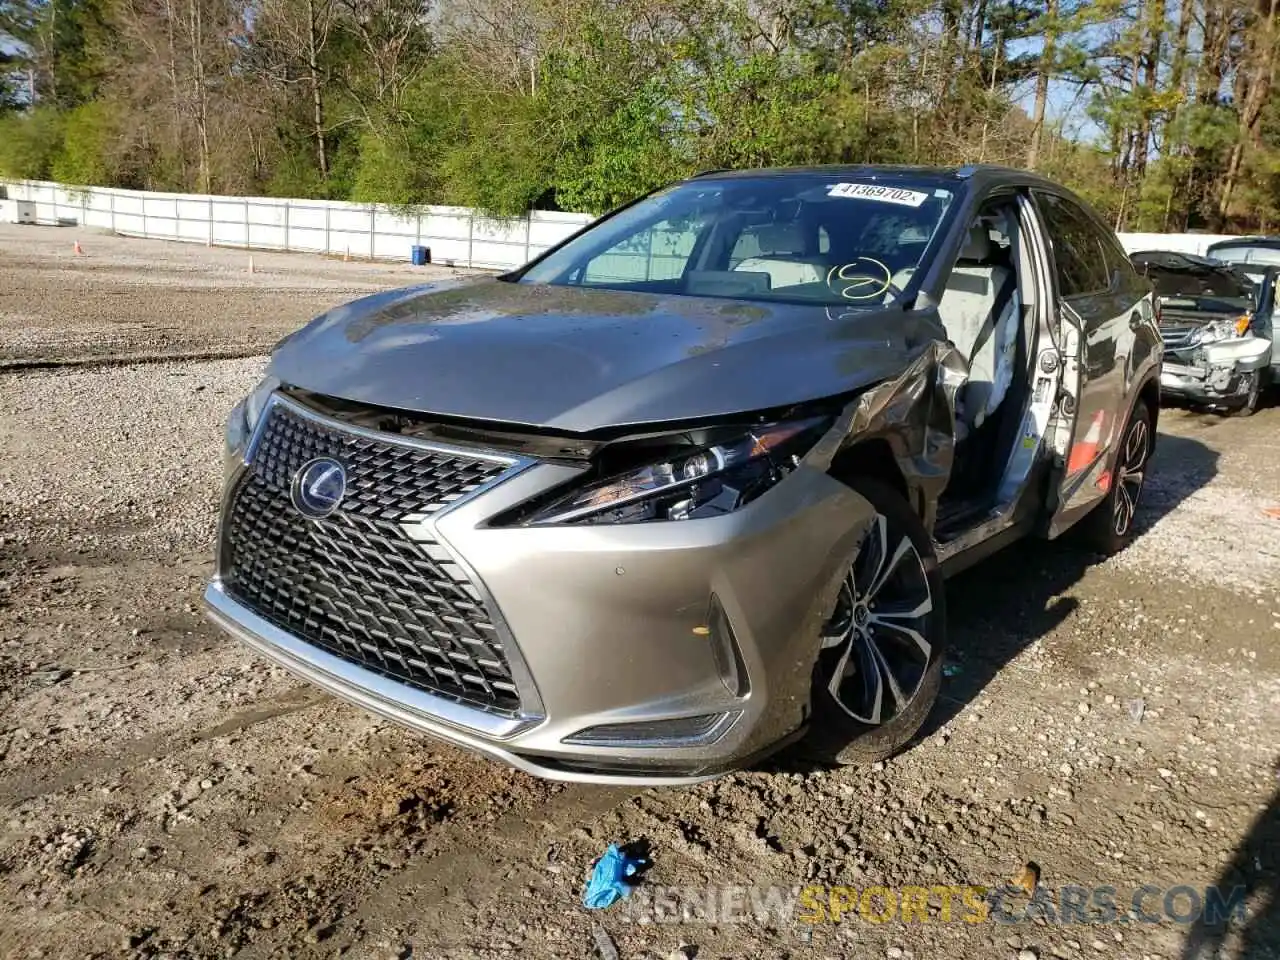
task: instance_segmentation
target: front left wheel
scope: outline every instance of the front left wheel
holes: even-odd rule
[[[1259,405],[1263,383],[1263,371],[1260,370],[1241,375],[1248,378],[1246,392],[1243,400],[1231,409],[1234,416],[1241,417],[1249,417],[1255,413]]]
[[[930,539],[918,517],[899,493],[880,482],[855,477],[849,484],[871,504],[875,512],[871,526],[850,563],[833,610],[821,630],[812,691],[812,723],[807,743],[811,751],[825,761],[841,764],[868,763],[888,758],[906,746],[922,727],[938,696],[946,634],[945,600],[942,578]]]

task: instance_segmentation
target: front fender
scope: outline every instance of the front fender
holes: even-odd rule
[[[1272,345],[1270,341],[1251,335],[1214,342],[1203,347],[1205,359],[1209,366],[1214,367],[1234,364],[1236,372],[1251,372],[1269,366],[1271,361]]]

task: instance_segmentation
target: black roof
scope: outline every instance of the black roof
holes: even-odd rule
[[[1026,183],[1050,186],[1060,186],[1045,178],[1028,170],[985,164],[976,164],[953,167],[894,165],[829,164],[804,166],[743,169],[725,169],[709,170],[695,175],[697,179],[736,179],[756,177],[783,177],[791,175],[835,175],[884,180],[905,179],[944,181],[1002,182],[1022,184]]]
[[[1129,254],[1131,261],[1147,263],[1172,269],[1197,267],[1207,269],[1229,269],[1228,265],[1222,261],[1208,257],[1181,251],[1155,250],[1148,250],[1136,251]]]

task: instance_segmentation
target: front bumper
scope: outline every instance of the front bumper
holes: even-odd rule
[[[1253,335],[1215,342],[1195,348],[1170,351],[1164,359],[1161,377],[1161,392],[1174,396],[1207,403],[1221,403],[1244,399],[1248,394],[1252,379],[1249,375],[1266,369],[1271,363],[1271,342]]]
[[[308,681],[386,718],[543,777],[606,784],[683,784],[708,779],[769,751],[804,729],[817,635],[872,512],[869,503],[818,467],[803,464],[768,493],[737,512],[716,518],[615,526],[489,527],[487,520],[567,479],[570,467],[538,464],[515,471],[492,487],[427,520],[406,517],[403,529],[443,544],[465,565],[523,666],[522,699],[530,708],[505,716],[429,693],[371,671],[281,630],[230,595],[220,577],[213,580],[205,595],[211,620],[231,634]],[[656,725],[693,718],[712,718],[688,736],[644,736]],[[736,685],[725,680],[726,649],[741,675]],[[603,727],[609,734],[583,742],[583,730]],[[713,598],[724,617],[712,615]]]

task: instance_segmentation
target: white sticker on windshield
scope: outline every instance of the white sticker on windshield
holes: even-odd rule
[[[828,196],[865,199],[914,207],[919,207],[928,197],[928,193],[876,184],[858,183],[838,183],[829,187]]]

